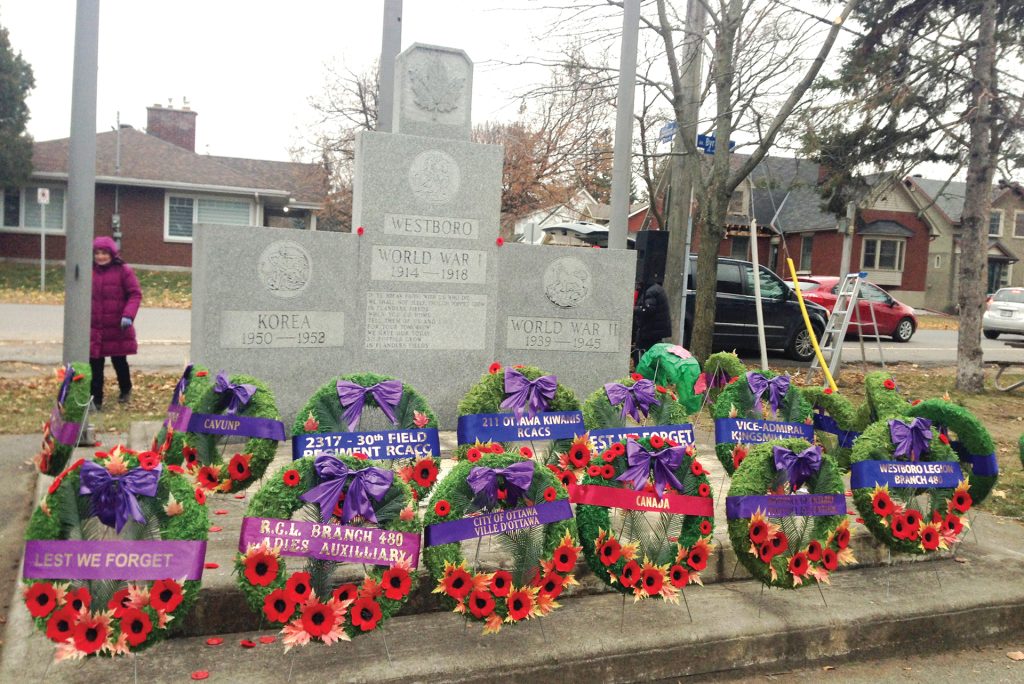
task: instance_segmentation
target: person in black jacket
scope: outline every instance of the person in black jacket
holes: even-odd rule
[[[634,350],[634,363],[638,364],[640,359],[649,348],[663,339],[672,335],[672,319],[667,294],[660,280],[655,280],[642,289],[634,308],[634,324],[636,331],[636,342]]]

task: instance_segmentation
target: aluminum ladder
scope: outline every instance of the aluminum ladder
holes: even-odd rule
[[[860,297],[860,285],[867,276],[866,272],[847,274],[841,282],[837,295],[836,302],[819,341],[819,346],[823,357],[827,357],[829,372],[834,378],[841,360],[842,346],[851,321],[856,314],[858,333],[863,362],[866,366],[866,352],[863,341],[863,323],[860,318],[857,302]],[[873,308],[869,306],[870,317],[878,347],[879,358],[883,367],[885,365],[881,341]],[[816,354],[808,368],[807,383],[811,383],[815,372],[820,368]],[[823,382],[827,384],[827,377]]]

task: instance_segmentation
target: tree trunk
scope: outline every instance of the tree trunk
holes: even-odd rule
[[[973,82],[974,115],[970,127],[969,159],[960,238],[961,257],[959,262],[958,279],[960,284],[958,296],[959,313],[957,389],[970,392],[981,392],[984,382],[983,357],[981,347],[981,321],[986,292],[988,231],[995,157],[991,148],[992,128],[991,104],[995,55],[996,0],[984,0],[981,4],[980,23],[977,51],[972,70]]]

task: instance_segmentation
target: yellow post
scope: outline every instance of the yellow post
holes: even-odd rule
[[[839,391],[821,352],[807,312],[800,288],[794,264],[791,258],[787,258],[787,261],[793,282],[793,286],[796,293],[801,312],[814,349],[819,363],[833,392]]]

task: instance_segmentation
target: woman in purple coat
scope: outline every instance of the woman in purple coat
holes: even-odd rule
[[[117,378],[120,391],[119,402],[126,403],[130,398],[132,387],[130,372],[126,356],[137,353],[136,333],[133,324],[141,302],[142,294],[138,280],[133,271],[120,257],[116,243],[111,237],[101,236],[94,240],[93,251],[94,255],[90,349],[90,363],[92,371],[92,383],[91,387],[95,408],[101,409],[103,401],[103,382],[105,356],[110,356]]]

